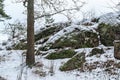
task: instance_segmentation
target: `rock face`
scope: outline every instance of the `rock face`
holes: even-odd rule
[[[112,26],[109,24],[101,23],[100,25],[99,23],[98,30],[100,36],[100,40],[103,45],[108,46],[113,46],[114,45],[113,42],[115,38],[115,34],[116,30],[119,30],[120,32],[120,29],[119,25]]]
[[[118,23],[112,25],[112,24],[105,22],[106,20],[104,22],[104,16],[102,17],[100,17],[100,21],[98,21],[98,20],[94,23],[94,19],[92,23],[93,23],[93,24],[88,26],[82,25],[82,28],[79,28],[79,26],[77,27],[75,27],[74,31],[73,31],[68,34],[66,34],[57,40],[54,43],[50,43],[50,45],[48,44],[51,49],[60,48],[70,47],[75,49],[80,48],[95,47],[99,45],[99,40],[101,43],[102,44],[106,46],[113,46],[113,42],[115,38],[115,34],[116,30],[120,31],[120,28]],[[57,28],[56,25],[52,25],[52,28],[51,26],[46,29],[41,31],[39,34],[35,35],[36,41],[46,37],[48,38],[44,41],[47,42],[49,40],[50,36],[51,36],[57,33],[66,27],[70,26],[71,25],[70,22],[68,26],[68,24],[63,26],[61,23]],[[96,26],[98,26],[97,29],[93,29],[96,30],[99,34],[96,33],[92,31],[88,30],[83,30],[85,26],[86,27],[90,28],[94,26],[95,23],[96,24],[100,24]],[[114,20],[118,19],[116,17],[118,16],[115,16],[113,14],[109,14],[109,15],[113,15],[114,19],[115,18]],[[63,31],[66,32],[66,30]],[[63,34],[58,34],[61,35]],[[79,25],[81,25],[80,23]]]
[[[40,32],[35,35],[35,41],[37,41],[48,36],[52,35],[56,33],[65,27],[70,26],[72,24],[69,22],[66,22],[62,23],[55,23],[50,25],[46,25],[47,28],[45,29],[41,29]]]
[[[53,32],[60,30],[56,27],[51,27],[47,29],[46,29],[35,35],[35,41],[37,41],[41,39],[51,35],[55,33]]]
[[[83,63],[85,63],[85,53],[81,52],[83,53],[80,53],[73,57],[60,67],[60,70],[63,71],[67,71],[79,68],[82,68],[83,67]]]
[[[97,34],[91,31],[80,31],[78,32],[74,32],[71,34],[66,35],[66,36],[61,38],[54,43],[51,47],[52,48],[62,48],[69,47],[77,49],[78,48],[94,47],[95,47],[99,45],[99,41],[98,36]]]

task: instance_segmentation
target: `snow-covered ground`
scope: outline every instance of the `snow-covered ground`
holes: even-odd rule
[[[109,72],[105,71],[106,68],[102,68],[98,67],[98,68],[91,70],[93,71],[88,71],[82,72],[78,70],[74,70],[70,71],[62,72],[59,70],[59,67],[69,59],[65,59],[49,60],[43,58],[45,57],[40,56],[36,56],[36,62],[39,62],[39,65],[34,67],[31,69],[27,68],[25,65],[25,56],[22,55],[23,51],[18,50],[16,51],[6,51],[2,50],[4,51],[0,51],[0,76],[8,80],[120,80],[120,69],[116,70],[117,68],[115,70],[116,74],[111,75]],[[107,50],[107,47],[104,47],[105,53],[103,54],[99,57],[95,56],[86,58],[87,62],[92,64],[94,62],[98,61],[102,63],[106,62],[108,60],[112,60],[116,62],[116,63],[120,62],[120,61],[115,60],[113,57],[113,47],[108,47],[111,48]],[[82,52],[84,50],[87,54],[93,49],[91,48],[87,48],[85,49],[79,49],[75,50],[78,52]],[[49,72],[51,71],[52,68],[53,73]],[[111,66],[112,68],[112,65]]]

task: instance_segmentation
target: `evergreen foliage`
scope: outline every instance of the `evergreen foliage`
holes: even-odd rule
[[[4,6],[3,1],[5,0],[0,0],[0,17],[9,18],[10,18],[5,12],[3,8],[4,8]]]

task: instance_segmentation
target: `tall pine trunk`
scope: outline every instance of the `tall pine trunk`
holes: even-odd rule
[[[33,65],[35,62],[34,48],[34,0],[28,0],[27,11],[27,47],[26,60],[26,65],[30,66],[29,67]]]
[[[114,56],[115,58],[120,60],[120,30],[119,32],[120,29],[118,29],[115,31],[115,35],[114,46]]]

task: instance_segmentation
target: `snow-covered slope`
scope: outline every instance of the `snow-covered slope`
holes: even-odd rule
[[[31,69],[27,68],[25,65],[25,59],[24,61],[25,56],[22,55],[23,51],[0,51],[0,77],[1,77],[8,80],[35,80],[33,79],[38,80],[115,80],[120,79],[119,74],[120,76],[120,70],[114,66],[114,65],[119,63],[120,61],[114,59],[113,56],[113,47],[109,47],[109,49],[106,47],[102,48],[104,49],[105,53],[99,56],[97,55],[90,57],[86,57],[87,63],[88,65],[84,67],[90,66],[89,67],[89,68],[82,72],[83,71],[78,70],[74,70],[65,72],[61,72],[59,69],[59,67],[69,59],[66,59],[50,60],[45,59],[41,56],[36,56],[36,62],[39,64],[37,65]],[[85,51],[88,55],[92,48],[85,48],[83,49],[78,49],[75,51],[80,52]],[[52,70],[50,69],[53,69],[53,73],[49,72]],[[112,61],[112,63],[108,63],[108,61]],[[95,70],[94,67],[97,66],[97,67]],[[94,64],[97,63],[99,64]],[[91,64],[91,69],[90,67]],[[110,71],[108,70],[111,69]],[[107,68],[106,66],[107,64]]]
[[[100,17],[99,23],[103,23],[112,25],[116,25],[120,23],[120,12],[114,12],[116,13],[110,12],[112,13],[108,13],[101,16]]]

